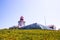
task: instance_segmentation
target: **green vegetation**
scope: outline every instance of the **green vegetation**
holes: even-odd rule
[[[3,29],[1,30],[0,31],[0,40],[60,40],[60,31],[58,30],[59,31],[55,30],[45,30],[33,29],[27,29],[29,30],[23,29]]]

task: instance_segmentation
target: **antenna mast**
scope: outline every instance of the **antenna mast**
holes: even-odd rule
[[[44,15],[44,20],[46,26],[46,19]]]

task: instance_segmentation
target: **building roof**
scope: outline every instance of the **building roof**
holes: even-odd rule
[[[47,26],[42,25],[37,23],[34,23],[26,26],[20,27],[23,29],[44,29],[53,30]]]

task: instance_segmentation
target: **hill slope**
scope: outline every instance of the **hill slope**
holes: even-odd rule
[[[2,29],[4,30],[0,30],[0,40],[60,40],[60,31],[52,30],[45,30],[33,29],[25,30],[27,29],[21,30],[23,29]]]

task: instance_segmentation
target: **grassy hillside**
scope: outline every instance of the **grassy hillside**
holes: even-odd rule
[[[20,29],[2,29],[4,30],[0,30],[0,40],[60,40],[60,31],[48,30],[42,30],[36,29],[32,30],[34,29],[29,30],[25,30],[24,28],[24,30]]]

